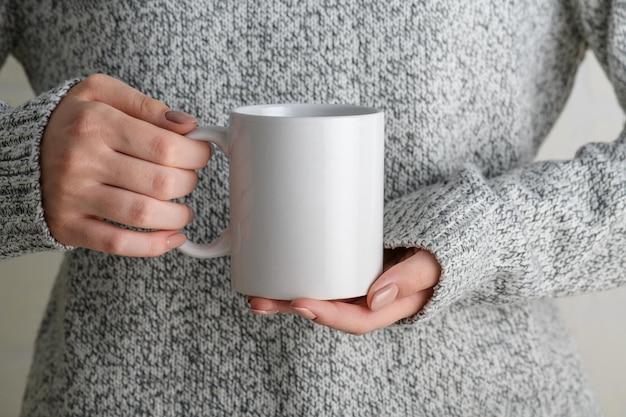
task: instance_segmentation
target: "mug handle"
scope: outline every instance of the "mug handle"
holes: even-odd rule
[[[224,256],[230,254],[230,234],[228,226],[220,235],[217,239],[207,244],[200,244],[187,240],[183,245],[178,248],[181,252],[189,256],[199,258],[212,258]],[[229,156],[227,134],[227,128],[216,126],[207,126],[197,128],[185,136],[192,139],[205,141],[216,144],[227,157]]]

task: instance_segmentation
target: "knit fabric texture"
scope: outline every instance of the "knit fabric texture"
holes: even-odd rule
[[[67,251],[40,329],[22,411],[23,416],[588,416],[600,415],[574,345],[554,305],[553,298],[616,287],[626,282],[626,143],[623,135],[611,143],[586,145],[572,160],[533,162],[535,153],[561,111],[586,48],[594,50],[623,106],[626,102],[626,0],[431,1],[427,0],[270,0],[266,1],[160,0],[0,0],[0,60],[12,52],[21,62],[38,97],[16,108],[0,106],[0,256],[6,258],[46,250]],[[382,108],[386,111],[385,247],[425,247],[437,256],[443,271],[431,302],[416,316],[359,338],[290,315],[261,317],[248,313],[246,297],[229,289],[229,258],[197,260],[175,251],[153,259],[119,257],[60,245],[45,225],[39,185],[39,144],[49,116],[76,79],[98,72],[109,74],[177,109],[196,115],[202,124],[225,125],[229,110],[243,105],[283,102],[351,103]],[[185,232],[193,241],[210,241],[228,224],[228,163],[217,153],[201,172],[197,189],[185,199],[197,215]]]

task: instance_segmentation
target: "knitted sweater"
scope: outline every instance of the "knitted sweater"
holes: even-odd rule
[[[557,297],[615,287],[626,282],[626,143],[623,135],[612,143],[586,145],[569,161],[533,162],[534,155],[563,107],[586,47],[592,48],[614,86],[620,102],[626,106],[626,0],[429,1],[425,0],[272,0],[264,1],[166,0],[0,0],[0,58],[12,53],[21,61],[38,96],[18,108],[0,107],[0,257],[10,257],[46,250],[68,251],[40,328],[23,407],[23,416],[591,416],[599,413],[574,346],[552,300]],[[97,72],[110,74],[177,109],[196,115],[202,124],[225,124],[229,110],[242,105],[275,102],[351,103],[379,107],[386,111],[385,247],[423,247],[436,254],[443,271],[431,302],[416,316],[362,337],[340,333],[293,315],[255,316],[247,311],[246,297],[229,289],[229,258],[197,260],[174,251],[153,259],[119,257],[82,249],[70,250],[54,240],[44,221],[39,184],[38,145],[50,114],[71,85],[68,80]],[[198,189],[184,199],[198,214],[185,233],[195,241],[209,241],[228,223],[227,160],[217,154],[200,174]]]

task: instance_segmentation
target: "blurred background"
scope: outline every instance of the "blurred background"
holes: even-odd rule
[[[0,262],[0,417],[17,417],[31,357],[33,344],[54,277],[60,265],[62,255],[58,253],[41,253]],[[626,297],[626,287],[616,290],[559,300],[559,304],[572,331],[579,342],[581,352],[602,408],[607,417],[626,416]],[[624,116],[618,106],[611,87],[593,56],[588,54],[578,74],[574,90],[565,110],[540,153],[539,159],[562,159],[571,158],[579,147],[587,142],[610,141],[616,139],[624,122]],[[17,106],[32,97],[32,92],[20,66],[14,59],[10,59],[0,72],[0,99]]]

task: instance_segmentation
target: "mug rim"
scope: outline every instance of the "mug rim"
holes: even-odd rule
[[[235,109],[232,113],[238,115],[250,117],[285,119],[335,118],[358,117],[382,113],[383,110],[372,107],[347,104],[304,103],[276,103],[274,104],[264,104],[245,106]]]

